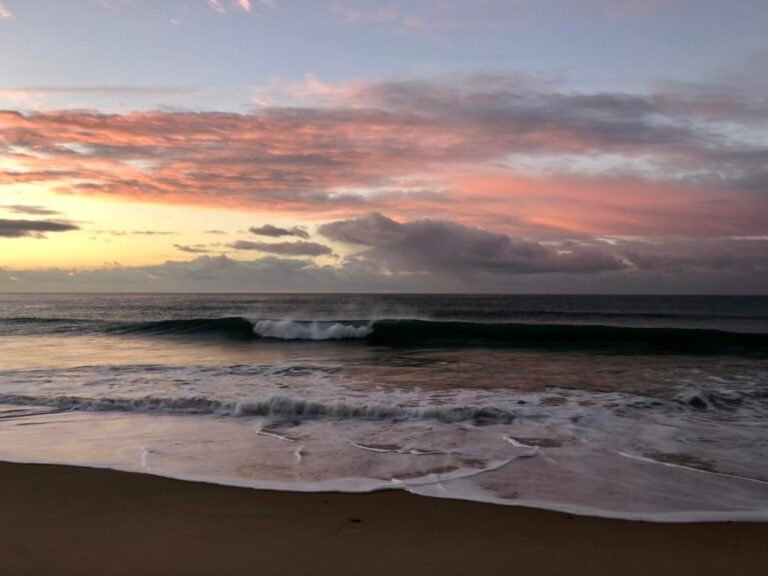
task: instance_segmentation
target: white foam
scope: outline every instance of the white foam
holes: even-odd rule
[[[277,439],[281,441],[290,442],[296,442],[296,440],[280,434],[265,430],[261,429],[256,431],[256,434],[259,435],[273,438]]]
[[[689,471],[704,474],[709,474],[728,478],[732,478],[748,482],[752,482],[765,485],[768,485],[768,481],[739,475],[725,473],[712,470],[708,470],[678,463],[661,461],[656,459],[620,451],[616,451],[620,456],[642,462],[670,467],[683,469]]]
[[[512,413],[494,406],[431,406],[405,406],[372,402],[368,403],[322,402],[296,397],[273,395],[262,399],[234,402],[227,402],[204,397],[185,397],[167,398],[151,396],[131,398],[111,397],[6,395],[0,394],[0,404],[25,405],[55,407],[58,411],[115,411],[148,414],[191,415],[208,415],[242,417],[266,417],[296,421],[324,419],[331,420],[433,420],[444,422],[482,421],[487,422],[509,422],[515,417]],[[263,435],[272,435],[267,432],[257,432]]]
[[[320,363],[312,351],[277,357],[278,362],[240,360],[236,363],[169,365],[142,363],[0,371],[0,400],[16,406],[0,407],[1,458],[125,469],[178,478],[244,486],[288,490],[370,491],[396,487],[428,495],[546,508],[593,515],[666,521],[768,519],[768,440],[764,423],[768,408],[763,381],[709,382],[695,373],[687,384],[676,375],[667,392],[653,396],[619,391],[603,392],[554,387],[534,392],[502,387],[437,386],[432,382],[377,380],[379,364],[358,371],[355,363]],[[686,462],[686,457],[713,464],[714,474],[668,462]],[[281,346],[249,347],[248,355],[263,349],[282,351]]]
[[[397,487],[417,494],[550,509],[597,516],[663,521],[768,520],[766,485],[727,475],[702,474],[685,466],[660,466],[646,458],[628,458],[585,442],[547,451],[547,458],[531,457],[539,449],[512,439],[532,437],[538,425],[537,421],[475,427],[405,421],[384,426],[379,422],[358,421],[341,425],[314,419],[290,428],[294,438],[287,437],[280,426],[264,429],[267,420],[258,421],[259,427],[253,434],[253,422],[243,419],[170,416],[139,414],[70,412],[54,420],[47,414],[25,416],[26,422],[0,421],[4,441],[0,454],[4,460],[60,463],[135,471],[181,479],[265,489],[312,491],[366,492]],[[66,442],[50,442],[53,437],[66,438]],[[100,432],[96,437],[92,432],[96,424]]]
[[[331,340],[364,338],[372,333],[373,329],[370,323],[362,325],[356,324],[347,324],[336,322],[306,321],[278,320],[254,320],[253,325],[253,330],[255,334],[262,337],[290,340]]]

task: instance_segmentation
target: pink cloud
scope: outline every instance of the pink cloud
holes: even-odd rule
[[[321,220],[375,210],[410,218],[434,216],[529,236],[726,236],[768,233],[768,201],[764,193],[768,177],[764,169],[765,149],[729,138],[717,140],[717,128],[723,121],[737,127],[761,111],[748,107],[725,109],[715,122],[698,112],[702,98],[620,94],[570,94],[540,85],[530,86],[515,77],[481,77],[450,83],[402,80],[376,84],[354,83],[331,85],[309,75],[302,83],[280,85],[304,105],[293,108],[265,107],[254,113],[135,112],[111,115],[87,112],[0,113],[0,151],[8,162],[0,175],[0,184],[44,182],[59,193],[106,196],[114,199],[238,207]],[[569,158],[593,165],[590,171],[581,171]],[[527,166],[538,162],[547,167],[534,174]],[[605,156],[612,158],[610,168],[600,166]]]
[[[503,173],[478,174],[455,175],[450,181],[451,193],[454,201],[453,210],[465,209],[474,223],[530,236],[566,235],[629,236],[635,237],[700,236],[736,236],[746,234],[764,234],[767,230],[768,203],[757,193],[736,193],[732,190],[713,187],[698,187],[685,183],[655,182],[627,177],[604,177],[565,175],[543,178],[535,178]]]
[[[226,13],[226,9],[224,7],[221,3],[221,0],[208,0],[208,5],[214,10],[221,13]]]

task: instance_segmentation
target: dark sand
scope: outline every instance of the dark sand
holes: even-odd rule
[[[200,575],[234,576],[243,574],[428,575],[545,574],[549,575],[696,574],[740,575],[768,573],[768,523],[660,524],[596,519],[536,510],[420,497],[397,491],[362,495],[270,492],[177,481],[144,475],[72,467],[0,463],[0,575]]]

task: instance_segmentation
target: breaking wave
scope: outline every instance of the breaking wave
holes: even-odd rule
[[[366,321],[316,321],[259,319],[251,320],[240,317],[214,319],[171,320],[123,326],[112,330],[120,333],[143,335],[215,336],[223,338],[244,340],[263,339],[296,340],[362,340],[374,344],[394,346],[465,345],[539,347],[594,348],[616,347],[641,349],[702,352],[747,349],[768,349],[768,334],[735,332],[707,329],[611,326],[605,325],[497,323],[393,319]]]
[[[300,322],[288,320],[255,320],[253,324],[253,332],[260,337],[290,340],[327,340],[363,338],[369,336],[373,331],[371,324],[348,324],[337,322],[322,322],[314,321]]]
[[[243,341],[263,340],[306,341],[356,341],[378,345],[407,347],[452,346],[477,346],[588,349],[619,349],[637,352],[732,353],[765,353],[768,349],[768,333],[734,332],[713,329],[621,326],[592,324],[495,323],[491,322],[439,321],[416,319],[337,320],[251,319],[243,317],[224,317],[163,320],[148,322],[90,322],[71,320],[24,319],[26,327],[44,332],[52,330],[59,331],[152,337],[178,337]]]

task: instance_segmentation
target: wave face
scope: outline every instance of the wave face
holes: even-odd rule
[[[197,318],[134,323],[121,323],[105,326],[104,331],[108,333],[120,335],[155,336],[203,336],[216,337],[237,340],[248,340],[254,338],[254,326],[248,319],[239,317],[225,317],[223,318]]]
[[[768,348],[768,334],[742,333],[702,329],[674,328],[656,328],[592,325],[559,324],[483,323],[457,322],[435,322],[419,320],[392,321],[386,320],[374,324],[371,340],[377,343],[396,345],[407,345],[411,343],[450,342],[461,344],[476,344],[522,346],[559,346],[579,348],[602,347],[625,347],[629,346],[671,350],[702,350],[747,347]]]
[[[303,341],[340,340],[357,340],[372,344],[398,347],[463,346],[514,347],[593,349],[612,348],[640,351],[717,352],[759,351],[768,349],[768,334],[732,332],[708,329],[641,327],[571,324],[538,324],[438,321],[411,319],[393,319],[366,321],[330,321],[251,319],[240,317],[227,318],[168,320],[111,326],[105,331],[114,334],[144,336],[169,336],[211,338],[247,341],[261,339]]]

